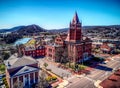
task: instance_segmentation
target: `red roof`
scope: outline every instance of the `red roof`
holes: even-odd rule
[[[100,86],[102,86],[103,88],[120,88],[120,75],[117,75],[117,74],[120,74],[120,70],[117,71],[109,77],[100,83]],[[118,73],[116,74],[116,73]]]

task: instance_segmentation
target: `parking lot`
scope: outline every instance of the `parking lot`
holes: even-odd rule
[[[42,64],[47,63],[48,65],[46,68],[51,70],[52,72],[61,77],[70,77],[72,74],[67,70],[60,68],[56,65],[51,62],[50,62],[43,58],[39,59],[36,60],[38,60],[41,67],[44,67],[44,65]]]

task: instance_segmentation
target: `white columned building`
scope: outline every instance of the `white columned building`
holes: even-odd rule
[[[4,62],[6,66],[6,77],[8,84],[9,88],[13,88],[14,87],[14,83],[17,82],[18,82],[18,86],[22,85],[20,84],[22,81],[23,86],[27,86],[28,87],[27,88],[31,86],[33,84],[38,82],[36,81],[38,77],[36,77],[40,74],[39,73],[38,61],[34,59],[31,57],[26,56],[20,57],[16,55],[12,55],[8,60],[4,61]],[[36,71],[38,74],[35,74]],[[32,76],[31,78],[31,74],[33,74]],[[27,85],[26,84],[27,81]]]

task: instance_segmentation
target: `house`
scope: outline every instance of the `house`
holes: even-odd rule
[[[45,47],[43,46],[37,46],[39,47],[31,46],[27,46],[22,50],[24,51],[22,51],[24,55],[28,56],[37,57],[44,57],[45,55]]]
[[[111,53],[113,49],[114,50],[116,48],[116,44],[109,43],[107,42],[103,42],[103,43],[100,47],[101,51],[104,53]]]
[[[45,46],[43,45],[41,40],[37,40],[33,38],[34,39],[29,40],[25,45],[24,43],[24,47],[23,47],[19,50],[21,51],[23,55],[34,57],[34,58],[39,57],[44,57],[45,55]]]
[[[38,62],[34,59],[32,57],[26,56],[20,57],[16,54],[15,54],[13,55],[9,58],[9,59],[4,62],[6,66],[6,77],[8,84],[10,88],[13,88],[16,83],[17,83],[18,86],[22,85],[22,87],[26,87],[28,88],[32,85],[38,82],[39,69]]]

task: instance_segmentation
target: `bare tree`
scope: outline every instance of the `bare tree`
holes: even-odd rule
[[[66,63],[68,60],[68,55],[67,48],[62,48],[62,47],[58,49],[57,50],[55,56],[57,58],[57,62],[64,63]]]
[[[42,70],[42,71],[39,77],[39,81],[36,87],[37,88],[45,88],[49,86],[49,85],[45,78],[46,78],[46,74],[45,71]]]
[[[16,45],[18,56],[22,56],[23,55],[22,50],[24,47],[24,45],[22,44],[18,45]]]
[[[16,81],[13,85],[13,88],[23,88],[23,82],[19,81],[20,82]]]

